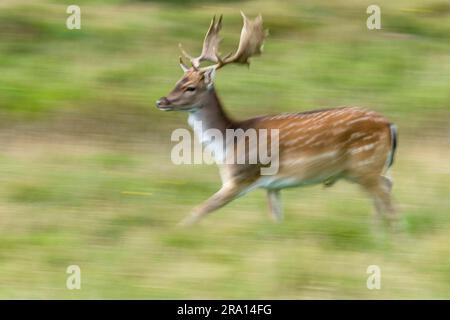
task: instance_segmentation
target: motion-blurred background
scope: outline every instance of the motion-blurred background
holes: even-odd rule
[[[0,9],[0,298],[426,298],[450,298],[450,3],[444,0],[402,1],[376,1],[381,8],[382,31],[366,29],[367,8],[373,1],[315,0],[211,1],[65,0],[1,0]],[[175,128],[188,127],[185,113],[162,113],[153,106],[156,99],[168,93],[180,76],[178,42],[192,53],[200,52],[202,39],[213,14],[224,13],[223,53],[235,49],[241,26],[240,8],[251,17],[261,12],[270,31],[263,56],[253,59],[250,69],[234,65],[219,72],[215,85],[229,113],[237,119],[268,113],[303,111],[327,106],[358,105],[380,111],[399,126],[400,143],[392,174],[395,180],[394,195],[405,224],[401,233],[375,232],[371,229],[372,204],[356,186],[343,182],[325,191],[321,186],[284,191],[285,222],[277,225],[270,222],[264,191],[256,191],[207,217],[200,225],[183,231],[174,227],[177,221],[221,186],[217,168],[205,165],[177,166],[170,161],[170,134]],[[66,290],[66,267],[77,264],[81,269],[82,290]],[[72,3],[81,6],[81,30],[66,29],[66,7]],[[379,265],[382,277],[381,290],[367,290],[367,266]]]

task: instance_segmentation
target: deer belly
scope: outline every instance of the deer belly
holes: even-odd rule
[[[271,176],[268,176],[266,177],[262,177],[258,180],[257,185],[257,186],[261,188],[272,189],[281,189],[286,188],[297,187],[303,185],[314,184],[304,180],[302,180],[295,177]]]
[[[343,162],[337,151],[331,151],[313,155],[302,155],[295,157],[282,157],[280,160],[280,164],[278,174],[271,176],[262,176],[259,180],[260,187],[271,189],[277,189],[322,183],[333,177],[339,176],[343,170]]]

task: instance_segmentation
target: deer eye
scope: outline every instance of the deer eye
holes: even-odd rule
[[[196,88],[192,86],[188,86],[186,89],[186,91],[188,91],[192,92],[196,90]]]

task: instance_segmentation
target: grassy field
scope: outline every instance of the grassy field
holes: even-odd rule
[[[450,298],[450,5],[443,1],[378,1],[382,11],[382,30],[370,31],[366,29],[366,8],[372,1],[248,1],[242,2],[172,1],[77,1],[82,11],[82,30],[65,29],[66,7],[74,1],[2,0],[0,10],[0,298],[293,298],[359,299],[364,298]],[[192,229],[177,229],[176,223],[221,186],[216,167],[207,165],[177,166],[170,161],[171,131],[186,126],[186,114],[159,112],[153,102],[168,92],[181,74],[177,62],[179,41],[192,52],[200,50],[202,36],[213,13],[225,13],[223,53],[234,47],[240,28],[239,8],[251,15],[261,12],[270,31],[263,56],[254,60],[250,68],[234,66],[219,71],[216,87],[228,111],[238,119],[260,114],[308,110],[325,106],[361,105],[381,112],[398,124],[401,140],[392,174],[395,180],[394,197],[402,216],[402,231],[395,233],[371,229],[371,203],[356,186],[343,182],[326,189],[321,186],[284,191],[285,222],[277,224],[270,223],[264,191],[256,191],[220,210]],[[66,267],[79,264],[82,274],[82,290],[66,289]],[[379,265],[382,277],[381,290],[367,290],[368,265]]]

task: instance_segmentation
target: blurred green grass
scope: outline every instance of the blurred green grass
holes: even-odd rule
[[[383,31],[368,31],[365,25],[368,1],[291,1],[201,2],[123,1],[77,1],[82,10],[82,30],[72,31],[65,29],[65,10],[70,1],[3,1],[0,5],[0,222],[0,298],[450,298],[450,168],[449,135],[450,79],[450,7],[442,0],[381,2]],[[400,146],[393,174],[395,179],[394,194],[403,215],[404,229],[399,235],[371,230],[371,204],[354,185],[339,183],[332,189],[317,187],[290,190],[283,192],[286,221],[278,226],[269,222],[264,192],[256,191],[213,214],[200,225],[188,230],[177,230],[174,224],[219,187],[218,171],[212,166],[174,166],[170,161],[170,131],[186,124],[186,114],[161,113],[153,105],[155,100],[168,92],[181,74],[177,62],[179,41],[192,52],[197,52],[211,15],[224,12],[224,50],[232,49],[240,30],[239,8],[251,15],[261,12],[271,33],[262,56],[253,60],[250,69],[235,66],[222,70],[216,79],[219,93],[231,115],[242,118],[260,114],[306,110],[323,106],[362,105],[384,113],[400,126]],[[78,264],[82,271],[82,291],[69,291],[65,287],[67,265]],[[378,264],[382,271],[382,291],[366,289],[366,266]]]

